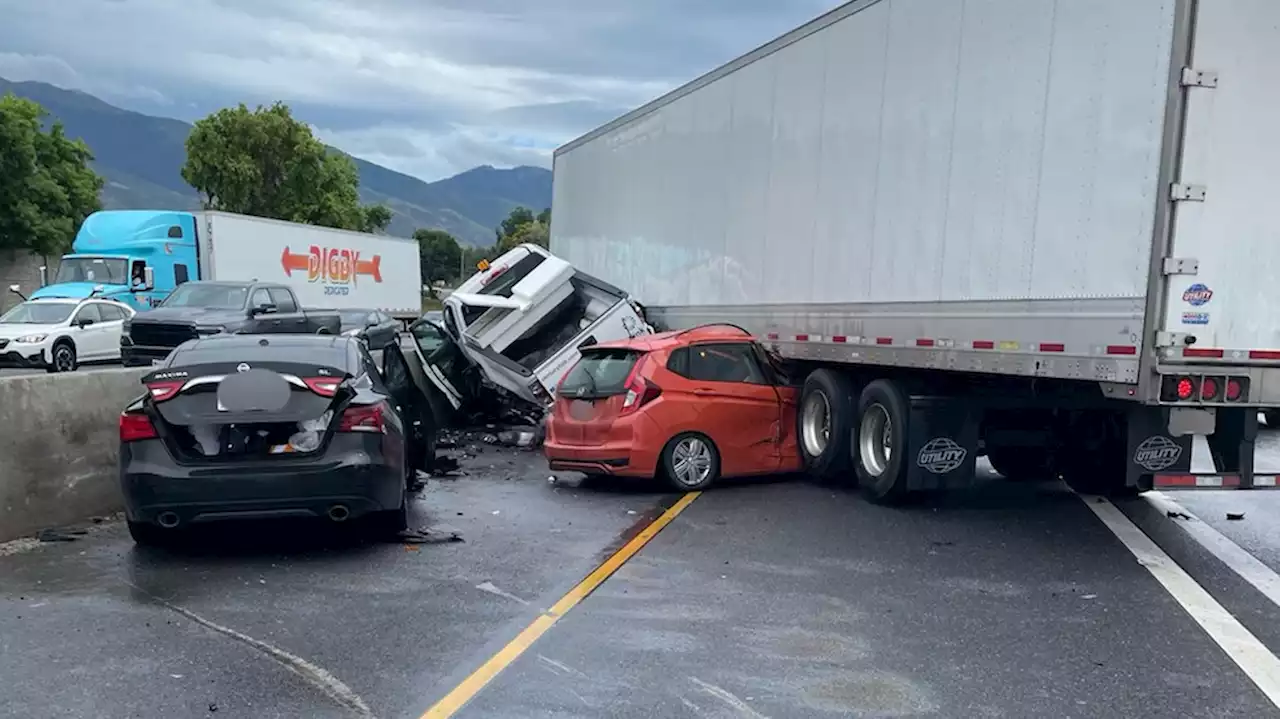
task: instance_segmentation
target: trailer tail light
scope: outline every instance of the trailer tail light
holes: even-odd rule
[[[172,398],[178,394],[186,383],[186,379],[173,381],[159,381],[146,384],[151,397],[154,402],[161,402]]]
[[[1202,379],[1200,390],[1200,398],[1205,401],[1216,401],[1219,397],[1222,385],[1220,378],[1207,376]]]
[[[157,438],[158,434],[148,415],[140,412],[135,413],[125,412],[119,416],[119,440],[124,443]]]
[[[1248,395],[1248,377],[1205,376],[1199,375],[1167,375],[1162,377],[1161,390],[1161,401],[1171,403],[1231,403],[1245,401]]]

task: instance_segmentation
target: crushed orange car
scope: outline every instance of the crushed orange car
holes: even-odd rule
[[[552,469],[611,476],[644,478],[661,477],[679,491],[703,490],[720,478],[800,471],[802,464],[796,441],[798,389],[789,385],[778,363],[744,330],[731,325],[713,325],[649,335],[582,348],[580,359],[559,385],[543,448]]]

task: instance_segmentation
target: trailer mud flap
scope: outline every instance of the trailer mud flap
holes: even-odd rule
[[[970,408],[971,402],[958,398],[914,396],[909,399],[910,409],[906,475],[907,487],[910,491],[954,489],[972,486],[975,473],[978,438],[978,423]]]
[[[1127,412],[1126,472],[1125,486],[1146,490],[1152,487],[1153,477],[1158,474],[1184,474],[1190,472],[1193,436],[1174,437],[1168,434],[1168,410],[1160,407],[1137,406]]]

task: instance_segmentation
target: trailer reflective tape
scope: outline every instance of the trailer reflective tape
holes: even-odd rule
[[[892,338],[888,337],[877,337],[874,344],[881,345],[891,345],[893,342]]]
[[[847,343],[847,337],[842,335],[836,335],[831,337],[831,341],[834,343]]]
[[[1182,356],[1192,358],[1224,358],[1224,350],[1212,348],[1183,348]]]
[[[974,350],[991,350],[995,348],[995,342],[986,340],[978,340],[971,343]]]
[[[1158,475],[1153,476],[1153,488],[1184,489],[1202,488],[1209,489],[1235,488],[1241,485],[1239,475],[1235,474],[1213,475]],[[1280,485],[1277,475],[1255,475],[1253,487],[1258,488],[1275,488]]]
[[[1000,341],[998,345],[1000,350],[1005,351],[1014,351],[1018,350],[1020,346],[1018,342],[1012,341]]]
[[[768,333],[766,336],[768,340],[775,340],[775,341],[779,339],[779,337],[778,333]]]
[[[1280,350],[1249,350],[1248,355],[1249,359],[1260,360],[1280,360]]]
[[[1112,345],[1105,348],[1105,353],[1109,355],[1127,355],[1129,356],[1138,354],[1136,346],[1128,345]]]
[[[794,336],[794,340],[798,342],[804,342],[809,340],[809,334],[798,334]]]
[[[915,340],[916,347],[933,347],[935,344],[934,339],[920,338]]]
[[[1065,345],[1058,343],[1039,343],[1039,350],[1042,352],[1065,352]]]

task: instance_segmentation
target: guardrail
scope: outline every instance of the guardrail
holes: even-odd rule
[[[42,374],[0,377],[0,542],[21,537],[45,528],[69,524],[122,510],[122,501],[118,483],[118,416],[126,405],[144,392],[139,380],[151,368],[107,369],[61,374]]]

